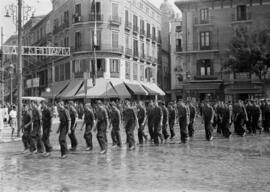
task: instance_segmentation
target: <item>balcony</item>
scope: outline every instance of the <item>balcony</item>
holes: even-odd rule
[[[83,19],[82,16],[75,14],[73,16],[73,24],[82,22]]]
[[[110,77],[113,78],[120,78],[120,73],[118,72],[110,72]]]
[[[148,63],[152,63],[152,57],[151,56],[147,56],[146,59],[147,64]]]
[[[145,37],[145,30],[144,29],[140,29],[140,37]]]
[[[161,41],[161,36],[158,36],[158,40],[157,41],[158,45],[160,45],[162,40]]]
[[[194,76],[194,80],[216,80],[219,78],[217,76],[213,75],[207,75],[201,76],[203,75],[196,75],[198,76]]]
[[[126,31],[130,31],[132,27],[132,26],[131,22],[125,22],[125,29]]]
[[[84,77],[84,72],[77,72],[73,73],[74,75],[74,79],[79,79]]]
[[[202,20],[198,17],[195,17],[194,24],[195,26],[206,25],[212,25],[213,24],[213,20],[214,20],[213,16],[208,16],[210,17],[206,20]]]
[[[100,22],[100,23],[104,21],[103,15],[99,14],[95,14],[91,13],[90,15],[89,13],[89,20],[90,22],[94,22],[97,21],[95,22]]]
[[[158,60],[157,58],[152,57],[152,63],[157,64]]]
[[[63,24],[59,26],[55,26],[53,30],[53,34],[56,34],[69,27],[69,23],[67,22],[65,23],[63,23]]]
[[[131,77],[130,73],[126,73],[125,75],[126,79],[130,79]]]
[[[135,59],[139,59],[139,55],[138,50],[134,50],[133,52],[133,56]]]
[[[182,52],[183,50],[182,46],[176,46],[176,52]]]
[[[95,50],[97,53],[102,52],[109,53],[122,54],[124,53],[124,49],[123,46],[117,45],[119,46],[113,46],[110,44],[102,44],[97,46],[96,45],[96,50]],[[93,52],[94,50],[94,48],[92,44],[83,44],[80,46],[76,46],[78,47],[72,46],[71,47],[71,51],[72,53],[85,52]]]
[[[115,25],[120,26],[121,24],[121,18],[117,16],[112,16],[110,19],[110,23],[111,25]]]
[[[247,12],[247,13],[240,16],[236,14],[232,14],[232,24],[243,23],[253,22],[252,21],[252,16],[251,12]]]
[[[144,62],[146,59],[145,54],[140,54],[140,61]]]
[[[133,25],[133,33],[137,35],[139,31],[139,27],[135,25]]]
[[[219,42],[215,42],[212,40],[211,40],[209,45],[207,46],[203,46],[199,43],[193,43],[185,44],[185,43],[181,46],[185,47],[181,52],[177,52],[182,54],[189,53],[198,53],[215,52],[219,52]]]
[[[152,35],[152,43],[156,43],[157,40],[156,35]]]
[[[149,33],[147,33],[146,40],[150,41],[151,39],[151,34]]]
[[[128,48],[125,48],[125,55],[129,57],[133,56],[132,55],[132,49]]]

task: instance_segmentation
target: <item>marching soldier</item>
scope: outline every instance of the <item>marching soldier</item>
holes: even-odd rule
[[[154,137],[154,130],[153,123],[154,125],[153,118],[153,112],[154,104],[152,100],[151,100],[149,104],[148,105],[147,110],[148,124],[148,128],[151,141],[153,141]]]
[[[30,152],[32,152],[36,149],[35,148],[33,141],[31,137],[32,125],[32,115],[31,110],[30,110],[28,105],[24,105],[23,107],[22,120],[22,130],[23,134],[22,137],[22,141],[24,145],[24,153],[28,151],[26,150],[30,150]]]
[[[164,102],[160,102],[160,106],[162,110],[163,115],[162,128],[163,137],[165,140],[166,143],[167,141],[167,140],[169,137],[168,131],[167,130],[168,126],[169,114],[168,109],[166,107]]]
[[[264,125],[264,131],[269,133],[270,123],[270,101],[265,101],[266,103],[264,109],[264,116],[265,120]]]
[[[159,138],[161,141],[162,144],[163,142],[163,137],[161,131],[162,131],[163,115],[162,108],[158,105],[157,100],[154,105],[154,108],[152,110],[153,119],[154,133],[154,142],[155,144],[159,144]]]
[[[253,105],[252,110],[253,108],[252,113],[252,133],[255,134],[256,134],[256,130],[260,130],[259,131],[261,134],[261,129],[259,125],[259,121],[261,117],[261,110],[259,106],[256,101],[253,101],[252,103]]]
[[[107,139],[106,132],[109,127],[109,120],[107,112],[104,106],[103,106],[101,101],[97,101],[97,105],[96,118],[97,122],[96,126],[97,132],[97,138],[101,149],[100,154],[105,154],[107,151]]]
[[[71,143],[71,149],[69,150],[74,151],[75,151],[77,147],[78,143],[76,138],[75,131],[77,124],[76,119],[77,121],[78,114],[76,108],[74,107],[74,103],[71,101],[70,100],[68,107],[69,112],[71,120],[71,127],[70,134],[68,135],[70,139]]]
[[[248,118],[248,121],[246,123],[246,127],[249,134],[253,132],[252,129],[252,115],[253,107],[250,100],[249,100],[246,106],[246,110]]]
[[[206,103],[203,108],[202,111],[203,118],[205,130],[205,134],[206,138],[208,141],[212,141],[213,139],[213,129],[212,125],[214,120],[214,110],[210,104],[208,100],[206,100]]]
[[[244,125],[248,120],[247,113],[242,101],[240,100],[236,103],[233,110],[234,122],[235,132],[236,134],[244,137],[246,135],[246,131],[244,127]]]
[[[85,138],[87,148],[86,149],[87,151],[91,151],[93,149],[92,136],[92,130],[95,125],[95,118],[94,114],[93,109],[90,103],[86,103],[84,107],[84,121],[82,125],[81,130],[82,130],[85,124],[84,140]]]
[[[111,105],[112,106],[111,109],[111,120],[112,126],[111,135],[113,143],[113,146],[117,146],[120,147],[122,146],[120,132],[121,119],[121,115],[120,111],[117,107],[116,103],[114,102],[112,102]]]
[[[33,102],[32,103],[32,114],[33,128],[31,134],[31,136],[35,146],[35,151],[33,152],[39,153],[43,153],[43,143],[41,138],[41,134],[42,118],[41,112],[37,105],[37,103]]]
[[[180,138],[182,143],[186,143],[188,138],[188,130],[189,118],[188,109],[186,105],[184,104],[183,100],[179,100],[179,102],[177,106],[178,116],[179,123],[180,129]]]
[[[138,104],[138,112],[137,116],[139,125],[138,134],[138,136],[139,144],[143,144],[144,140],[147,141],[147,136],[144,131],[145,123],[147,118],[146,111],[145,107],[143,106],[142,101],[139,101]]]
[[[49,156],[51,151],[52,151],[52,148],[50,144],[50,140],[49,139],[51,130],[52,122],[52,114],[50,110],[45,101],[43,101],[41,102],[42,108],[42,120],[43,130],[42,141],[43,141],[46,153],[45,152],[44,156]]]
[[[126,132],[127,136],[127,140],[128,146],[130,150],[134,150],[135,148],[135,143],[134,132],[136,127],[138,127],[138,121],[137,116],[134,110],[130,105],[130,101],[126,101],[126,107],[123,113],[124,119],[124,125]]]
[[[194,135],[194,119],[195,121],[196,110],[192,103],[189,101],[188,102],[189,111],[190,115],[189,117],[188,132],[190,134],[188,134],[191,139]]]
[[[172,141],[175,135],[174,127],[176,118],[176,112],[173,102],[170,102],[168,106],[169,120],[170,136],[170,138]]]
[[[59,142],[61,150],[61,157],[59,158],[63,159],[67,158],[67,146],[66,137],[69,132],[69,131],[71,127],[71,120],[69,112],[64,106],[64,104],[62,101],[58,103],[58,110],[60,123],[59,127],[57,131],[58,134],[59,132]]]
[[[222,111],[222,115],[221,130],[224,137],[229,138],[231,134],[230,128],[231,120],[231,112],[228,105],[223,103],[222,102],[222,107],[221,105]]]

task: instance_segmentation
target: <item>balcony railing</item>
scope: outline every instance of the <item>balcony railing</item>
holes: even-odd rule
[[[96,21],[99,22],[103,22],[104,18],[103,19],[103,15],[99,14],[91,14],[93,13],[89,14],[89,21],[92,22]]]
[[[119,45],[117,46],[113,46],[110,44],[103,44],[96,46],[96,52],[107,52],[112,53],[123,54],[124,50],[123,46]],[[77,47],[73,46],[71,46],[71,52],[75,53],[78,52],[93,52],[94,50],[94,48],[92,44],[82,44],[82,45]]]
[[[176,46],[176,52],[182,52],[183,50],[184,49],[180,46]]]
[[[160,44],[161,44],[161,40],[162,42],[161,37],[162,36],[158,36],[158,39],[157,43]]]
[[[139,31],[139,27],[135,25],[133,25],[133,33],[138,34]]]
[[[132,49],[129,48],[125,48],[125,55],[131,57],[132,55]]]
[[[152,62],[155,64],[157,64],[158,60],[157,58],[152,57]]]
[[[126,73],[125,75],[126,79],[130,79],[131,77],[130,73]]]
[[[217,76],[213,75],[196,75],[195,77],[194,75],[194,80],[216,80],[219,78]]]
[[[157,39],[156,36],[156,35],[153,34],[152,37],[152,42],[155,43]]]
[[[151,38],[151,34],[149,33],[148,32],[146,37],[148,41],[149,40],[150,42]]]
[[[247,12],[245,15],[239,16],[236,14],[232,14],[232,22],[243,22],[252,20],[252,16],[251,12]]]
[[[219,42],[216,42],[210,39],[210,43],[209,46],[203,46],[199,43],[190,43],[186,45],[185,43],[181,46],[185,48],[182,52],[186,52],[201,51],[218,51],[219,49]]]
[[[133,50],[133,57],[138,59],[139,58],[139,54],[137,50]]]
[[[146,59],[146,60],[148,63],[152,63],[152,57],[151,56],[147,56]]]
[[[125,25],[125,30],[130,31],[132,26],[132,23],[131,22],[127,22],[126,20]]]
[[[83,21],[83,20],[82,16],[75,14],[73,16],[73,23],[79,23]]]
[[[145,30],[144,29],[140,29],[140,37],[145,37]]]
[[[118,72],[110,72],[110,76],[113,78],[120,78],[120,73]]]
[[[202,20],[198,17],[195,17],[195,25],[206,25],[213,24],[213,16],[209,16],[208,19],[204,20]]]
[[[73,77],[76,79],[79,79],[84,78],[84,72],[75,72],[77,73],[73,73]],[[97,78],[101,78],[104,77],[104,72],[106,72],[102,70],[98,70],[97,73]],[[90,78],[94,77],[93,76],[93,72],[88,73],[90,74]]]
[[[110,24],[113,25],[121,25],[121,18],[116,16],[112,16],[110,19]]]
[[[77,72],[72,74],[74,74],[74,78],[76,79],[85,77],[84,76],[84,72]]]
[[[145,61],[146,59],[145,54],[140,54],[140,59],[141,61]]]

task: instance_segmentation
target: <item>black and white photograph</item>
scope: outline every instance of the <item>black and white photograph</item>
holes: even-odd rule
[[[0,192],[270,192],[270,0],[0,0]]]

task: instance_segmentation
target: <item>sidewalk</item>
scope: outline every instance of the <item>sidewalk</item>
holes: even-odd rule
[[[15,130],[13,139],[11,136],[11,131],[12,131],[11,127],[7,124],[5,122],[4,127],[4,128],[0,130],[0,143],[4,143],[11,142],[21,141],[21,138],[17,138],[16,135],[17,135],[17,131]]]

